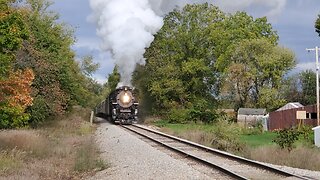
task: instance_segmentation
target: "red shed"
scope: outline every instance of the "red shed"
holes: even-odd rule
[[[303,120],[304,124],[305,125],[309,125],[314,127],[317,126],[317,120],[316,105],[311,105],[307,106],[296,108],[282,110],[271,112],[269,114],[268,129],[272,131],[272,130],[279,129],[289,128],[294,126],[298,126],[299,122],[300,121],[296,119],[296,112],[299,111],[306,111],[307,115],[307,119]]]

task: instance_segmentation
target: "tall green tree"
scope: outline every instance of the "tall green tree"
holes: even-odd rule
[[[277,47],[278,36],[270,24],[265,17],[255,19],[243,12],[239,12],[233,15],[225,14],[213,5],[202,4],[200,5],[188,5],[181,10],[175,10],[167,15],[164,19],[164,25],[155,37],[155,39],[145,54],[147,61],[143,75],[149,79],[145,81],[148,90],[159,108],[183,107],[187,108],[206,105],[212,108],[215,103],[219,100],[229,99],[230,104],[237,100],[235,106],[239,107],[248,105],[253,106],[259,106],[263,104],[270,104],[270,106],[277,106],[266,102],[258,101],[263,93],[266,97],[269,92],[260,93],[261,89],[268,87],[276,89],[272,90],[274,93],[279,87],[284,74],[294,66],[293,54],[284,48]]]
[[[315,22],[315,30],[318,34],[320,37],[320,15],[319,13],[318,17]]]
[[[316,80],[316,73],[311,70],[307,70],[300,73],[299,72],[299,77],[301,89],[301,98],[300,102],[305,105],[309,105],[317,103],[316,102],[316,86],[315,88]]]
[[[280,88],[283,77],[286,73],[295,66],[294,54],[290,50],[273,45],[267,39],[262,39],[244,40],[236,44],[235,48],[227,57],[232,64],[225,71],[226,78],[225,85],[229,86],[228,91],[236,95],[238,103],[237,107],[244,107],[248,106],[257,107],[265,107],[269,109],[273,109],[279,107],[285,102],[283,99],[279,99],[280,94],[276,93]]]
[[[281,96],[288,102],[301,102],[302,104],[301,97],[302,99],[301,90],[301,84],[299,78],[299,74],[294,74],[292,75],[287,77],[283,79],[282,85],[280,91],[282,95]]]
[[[16,52],[15,68],[21,69],[26,68],[31,68],[35,73],[35,78],[32,87],[32,93],[34,100],[33,106],[27,109],[31,115],[31,119],[34,124],[44,121],[49,117],[64,113],[74,105],[90,106],[94,104],[94,97],[96,92],[90,92],[90,91],[99,89],[98,85],[88,77],[95,69],[90,67],[90,59],[88,56],[88,63],[84,67],[88,69],[81,69],[80,64],[75,61],[75,52],[71,49],[71,45],[75,42],[72,28],[66,24],[59,22],[59,15],[48,10],[51,3],[46,0],[28,0],[23,2],[19,7],[23,13],[24,21],[29,28],[30,34],[29,40],[23,42],[23,46]]]
[[[186,5],[183,10],[175,10],[167,15],[164,20],[164,25],[156,36],[154,41],[146,53],[147,60],[145,76],[149,77],[147,82],[147,89],[154,98],[158,107],[166,108],[177,107],[189,107],[194,102],[201,99],[206,99],[206,102],[212,102],[211,90],[215,78],[213,69],[214,57],[213,53],[214,47],[214,42],[210,40],[209,31],[209,26],[213,23],[223,20],[226,15],[216,7],[205,3],[201,5]]]
[[[215,48],[214,48],[217,61],[215,65],[219,72],[223,72],[232,62],[229,57],[230,53],[234,52],[237,47],[239,46],[239,42],[243,40],[249,40],[249,39],[253,40],[262,38],[274,45],[276,45],[279,38],[275,30],[272,29],[272,25],[267,22],[267,18],[265,17],[255,19],[244,12],[238,12],[233,15],[227,16],[227,18],[223,21],[218,22],[211,25],[211,34],[212,38],[215,42]]]
[[[120,81],[120,74],[119,74],[117,66],[115,66],[112,73],[108,75],[108,80],[106,84],[105,84],[107,88],[111,91],[115,90],[117,86]]]

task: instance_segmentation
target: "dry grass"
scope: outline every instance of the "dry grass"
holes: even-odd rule
[[[77,149],[74,167],[74,170],[78,172],[85,172],[89,170],[95,170],[99,171],[104,169],[108,167],[108,165],[103,162],[100,158],[97,158],[97,151],[96,147],[92,145],[93,138],[89,138],[81,143],[84,143]]]
[[[320,150],[318,149],[312,149],[303,147],[299,147],[294,149],[290,152],[284,149],[279,149],[278,147],[272,146],[268,146],[266,147],[262,147],[251,150],[250,156],[248,158],[269,163],[294,167],[313,170],[320,171]]]
[[[95,131],[95,127],[85,120],[90,112],[80,108],[78,108],[66,117],[59,117],[58,120],[49,122],[42,127],[36,130],[12,130],[0,131],[0,176],[10,179],[79,179],[100,170],[108,167],[103,161],[99,159],[99,154],[93,140],[93,132]]]
[[[23,160],[25,157],[25,153],[16,149],[13,149],[9,151],[2,150],[0,153],[0,176],[2,176],[6,174],[12,173],[18,169],[22,166]]]
[[[25,152],[35,157],[40,158],[46,156],[49,151],[49,148],[47,139],[39,134],[37,131],[33,130],[14,130],[10,131],[4,131],[0,132],[0,149],[7,150],[17,149]]]

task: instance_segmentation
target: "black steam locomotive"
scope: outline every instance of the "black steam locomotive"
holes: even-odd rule
[[[106,98],[106,99],[96,106],[95,111],[96,116],[105,118],[110,120],[115,123],[124,124],[131,124],[138,121],[138,103],[137,103],[133,93],[133,89],[131,87],[125,86],[121,86],[123,87],[118,88],[114,91],[110,93],[109,97]]]

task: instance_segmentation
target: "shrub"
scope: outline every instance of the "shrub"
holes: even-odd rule
[[[15,128],[27,127],[28,125],[28,121],[30,116],[28,113],[24,113],[24,111],[22,107],[18,106],[13,107],[5,105],[1,106],[0,104],[0,129]]]
[[[252,127],[247,128],[243,128],[242,130],[242,134],[249,135],[255,135],[262,134],[263,132],[263,126],[261,121],[260,121],[256,122],[256,123],[252,125]]]
[[[172,108],[169,112],[167,116],[167,120],[168,119],[170,123],[186,123],[188,121],[189,117],[189,111],[188,109],[180,108]]]
[[[300,134],[299,139],[301,140],[303,145],[305,146],[312,147],[314,144],[314,134],[311,126],[301,126],[303,127],[299,127],[301,128],[297,130],[301,133]]]
[[[276,138],[272,141],[279,145],[281,149],[287,148],[290,152],[293,148],[294,143],[299,139],[299,135],[302,133],[293,128],[289,128],[291,129],[284,129],[277,132],[278,136],[277,134]]]
[[[50,113],[50,111],[46,103],[45,99],[41,96],[38,96],[34,99],[33,104],[33,105],[27,109],[27,112],[29,112],[31,116],[30,123],[31,121],[32,126],[36,126],[45,121],[45,119],[49,117]]]
[[[240,132],[240,128],[237,126],[227,122],[228,121],[220,121],[214,124],[215,127],[212,132],[213,134],[213,138],[211,143],[213,147],[221,150],[235,152],[240,152],[244,149],[244,145],[240,142],[239,138]]]

